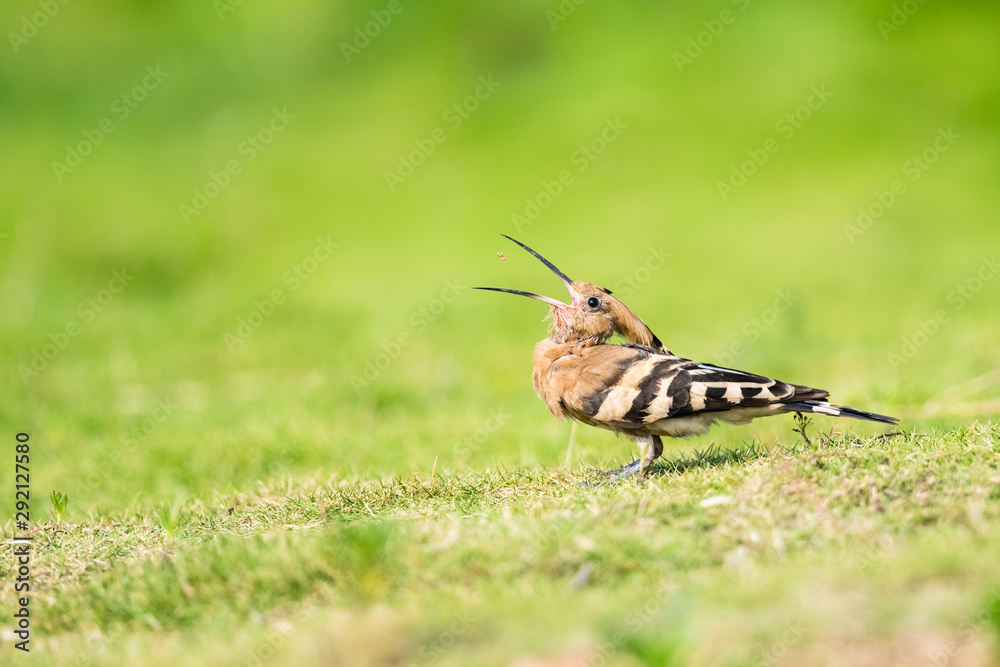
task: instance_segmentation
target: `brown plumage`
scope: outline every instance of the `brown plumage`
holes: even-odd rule
[[[826,391],[677,357],[664,347],[647,325],[606,289],[590,283],[573,281],[539,254],[514,239],[506,237],[538,258],[563,281],[572,299],[570,305],[533,293],[500,288],[476,288],[518,294],[550,304],[550,336],[535,345],[533,381],[535,390],[556,418],[568,418],[620,433],[638,442],[642,457],[612,474],[619,476],[644,472],[662,452],[661,436],[683,437],[704,433],[718,420],[744,425],[754,418],[790,412],[826,414],[893,424],[897,419],[828,403]],[[606,344],[616,334],[628,341],[626,345]]]

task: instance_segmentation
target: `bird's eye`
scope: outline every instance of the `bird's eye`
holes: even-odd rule
[[[592,309],[597,309],[600,304],[599,298],[595,297],[590,297],[587,301],[587,305]]]

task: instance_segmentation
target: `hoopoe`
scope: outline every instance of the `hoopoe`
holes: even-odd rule
[[[621,434],[638,442],[640,458],[609,474],[620,478],[635,473],[642,476],[663,451],[661,436],[684,437],[706,433],[717,420],[744,425],[756,418],[791,412],[840,416],[895,425],[898,419],[829,403],[827,391],[678,357],[668,350],[646,324],[608,290],[588,282],[570,280],[561,270],[530,248],[507,235],[503,235],[536,257],[560,278],[572,298],[569,304],[541,295],[513,289],[481,287],[475,289],[512,293],[543,301],[550,306],[550,336],[535,345],[533,383],[535,391],[556,418],[568,418]],[[629,342],[622,345],[606,343],[615,333]]]

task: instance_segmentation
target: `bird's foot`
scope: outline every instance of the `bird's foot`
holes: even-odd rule
[[[643,461],[638,459],[618,469],[606,471],[598,471],[602,476],[618,479],[624,478],[640,472],[643,467]]]
[[[582,486],[592,487],[599,486],[617,481],[641,472],[643,468],[643,464],[642,460],[636,460],[618,469],[605,471],[598,470],[593,473],[610,479],[607,481],[602,482],[584,483]]]

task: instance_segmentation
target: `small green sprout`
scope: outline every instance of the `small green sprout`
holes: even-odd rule
[[[50,498],[57,520],[57,526],[61,524],[61,518],[67,507],[68,503],[68,495],[54,490],[50,492]]]

